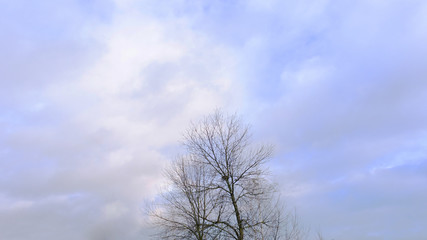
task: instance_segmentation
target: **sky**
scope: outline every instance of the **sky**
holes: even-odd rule
[[[144,209],[156,197],[165,181],[161,172],[181,150],[182,135],[190,123],[220,108],[227,112],[237,112],[251,127],[254,141],[275,144],[275,154],[269,164],[273,179],[277,182],[283,199],[290,208],[295,208],[302,223],[314,232],[321,231],[326,239],[362,239],[421,240],[427,237],[427,14],[427,2],[422,0],[339,0],[245,0],[192,1],[184,0],[84,0],[0,1],[0,239],[17,240],[86,239],[101,240],[120,239],[124,240],[147,239],[151,232]]]

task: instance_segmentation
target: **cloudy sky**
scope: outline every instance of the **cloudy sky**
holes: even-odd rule
[[[125,240],[148,239],[144,205],[155,197],[163,183],[162,170],[180,149],[181,134],[191,122],[218,108],[238,113],[250,124],[256,141],[276,144],[276,153],[269,166],[288,205],[296,208],[302,222],[314,231],[322,231],[326,239],[415,239],[427,239],[427,3],[422,0],[363,0],[359,1],[305,0],[233,0],[211,1],[165,0],[82,0],[0,1],[0,239],[15,240],[87,239],[100,240]]]

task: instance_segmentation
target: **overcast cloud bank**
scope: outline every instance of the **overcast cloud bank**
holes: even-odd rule
[[[424,224],[427,220],[427,108],[427,46],[427,4],[423,1],[298,1],[219,1],[211,3],[118,0],[114,1],[73,1],[33,3],[17,1],[1,4],[0,109],[0,239],[146,239],[149,232],[142,209],[145,202],[153,199],[163,183],[162,169],[179,150],[181,134],[191,122],[219,107],[229,111],[237,111],[251,124],[256,140],[276,143],[277,149],[270,167],[290,206],[296,206],[303,221],[315,230],[321,229],[327,239],[423,239],[427,234]]]

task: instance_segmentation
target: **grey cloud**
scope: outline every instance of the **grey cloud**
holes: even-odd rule
[[[0,238],[11,239],[147,239],[152,230],[148,227],[141,204],[152,199],[162,186],[161,171],[173,153],[169,149],[175,149],[181,132],[191,119],[223,103],[222,96],[228,97],[231,71],[226,64],[233,61],[222,48],[200,37],[184,24],[169,26],[165,22],[135,13],[123,15],[116,8],[113,13],[114,18],[100,19],[87,14],[87,4],[79,5],[69,2],[64,5],[48,4],[36,7],[31,24],[26,20],[20,21],[14,16],[16,29],[8,28],[8,38],[2,39],[3,45],[14,44],[1,59],[7,70],[1,72],[0,149],[0,223]],[[26,48],[25,41],[14,41],[14,38],[22,38],[21,32],[32,24],[39,29],[25,33],[30,47]],[[16,14],[21,15],[20,9],[28,10],[29,6],[17,4]],[[172,73],[159,79],[158,71]]]
[[[339,239],[418,239],[426,233],[418,225],[425,220],[426,195],[420,190],[426,183],[426,112],[425,31],[424,14],[427,8],[422,1],[397,2],[363,1],[358,3],[322,1],[285,2],[281,1],[221,2],[205,4],[175,1],[172,8],[148,2],[130,2],[131,8],[121,7],[121,3],[105,6],[95,1],[95,5],[81,6],[68,2],[54,14],[57,3],[33,10],[37,16],[48,11],[52,13],[31,23],[37,28],[24,34],[30,23],[14,17],[15,24],[6,31],[8,37],[2,39],[4,54],[0,61],[7,68],[1,73],[0,134],[0,233],[0,237],[11,239],[146,239],[149,232],[140,210],[141,203],[153,197],[162,183],[161,170],[173,153],[177,151],[180,134],[190,121],[218,106],[234,110],[239,108],[252,123],[256,139],[269,139],[277,144],[277,154],[270,166],[290,204],[297,206],[302,219],[314,228],[322,229],[327,237]],[[23,33],[29,42],[15,40],[22,39]]]
[[[425,48],[426,35],[424,29],[426,4],[420,1],[410,1],[410,3],[361,1],[357,3],[324,1],[316,7],[309,1],[286,8],[290,4],[277,1],[267,12],[269,16],[262,16],[262,11],[256,12],[246,8],[237,9],[237,18],[231,17],[222,20],[228,21],[226,29],[208,20],[208,27],[200,27],[230,45],[241,44],[240,53],[247,68],[248,97],[246,115],[253,116],[256,136],[275,140],[278,147],[277,157],[273,160],[271,167],[282,185],[284,195],[299,208],[303,217],[313,226],[323,228],[327,237],[341,239],[414,239],[421,239],[425,234],[418,223],[425,221],[423,214],[410,215],[425,207],[425,196],[419,191],[425,183],[423,171],[413,171],[407,175],[401,175],[405,168],[421,168],[425,165],[426,113],[425,109],[426,95]],[[369,175],[355,184],[353,178]],[[225,32],[230,33],[229,38],[219,38]],[[238,29],[242,22],[251,27]],[[376,169],[383,169],[373,175],[369,174]],[[390,171],[384,167],[396,165]],[[332,196],[344,194],[340,199]]]

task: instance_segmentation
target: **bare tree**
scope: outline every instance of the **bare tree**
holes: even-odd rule
[[[195,239],[199,240],[206,239],[215,239],[218,234],[218,230],[212,228],[212,224],[206,222],[215,212],[218,208],[218,198],[211,192],[205,189],[210,186],[213,179],[207,168],[193,159],[189,156],[181,157],[174,161],[170,168],[166,170],[165,176],[169,181],[169,189],[161,195],[161,201],[155,208],[150,211],[151,215],[154,219],[156,225],[160,228],[159,237],[163,239]]]
[[[292,211],[282,211],[286,213],[285,214],[281,220],[283,224],[282,223],[281,229],[283,237],[286,240],[301,240],[306,239],[309,232],[309,229],[301,225],[297,214],[295,209]]]
[[[319,231],[317,233],[317,240],[324,240],[323,234]]]
[[[275,185],[268,180],[268,173],[265,164],[272,154],[272,147],[268,145],[255,145],[251,143],[248,126],[243,124],[235,115],[225,115],[217,110],[215,113],[206,117],[201,121],[192,125],[184,135],[184,144],[188,154],[175,161],[166,176],[171,182],[171,188],[162,196],[163,201],[152,214],[161,230],[162,238],[167,239],[231,239],[240,240],[247,239],[278,240],[284,233],[284,239],[300,239],[297,218],[291,219],[288,214],[282,215]],[[282,225],[285,221],[285,228],[283,233]]]
[[[227,234],[229,238],[240,240],[245,239],[245,235],[252,237],[260,235],[261,230],[267,229],[274,226],[273,222],[275,222],[274,211],[263,211],[272,194],[275,190],[273,185],[266,178],[266,169],[263,165],[272,153],[272,147],[267,145],[253,146],[250,141],[249,129],[247,125],[243,125],[235,115],[227,116],[218,111],[212,115],[208,116],[200,122],[192,125],[185,135],[185,145],[189,153],[215,173],[213,181],[212,188],[222,200],[225,206],[220,219],[208,219],[214,226]]]

